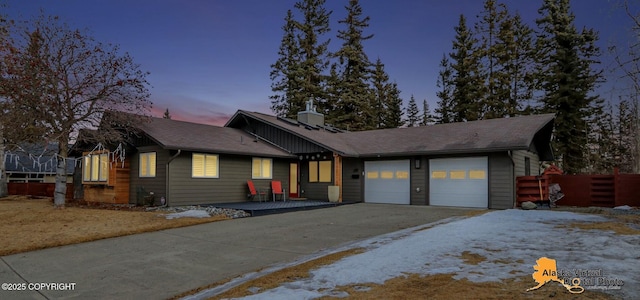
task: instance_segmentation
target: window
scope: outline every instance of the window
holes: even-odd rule
[[[108,179],[109,173],[109,159],[107,153],[99,153],[97,154],[91,154],[84,156],[83,161],[83,182],[102,182],[106,183]]]
[[[272,159],[262,158],[253,158],[252,165],[252,179],[271,179],[272,177]]]
[[[332,182],[332,165],[331,161],[309,161],[309,182]]]
[[[147,153],[140,153],[139,172],[139,177],[155,177],[156,175],[156,152],[149,152]]]
[[[525,157],[524,160],[525,172],[525,176],[530,176],[530,159],[529,157]]]
[[[193,153],[192,158],[192,177],[197,178],[219,178],[219,172],[218,155],[200,154]]]

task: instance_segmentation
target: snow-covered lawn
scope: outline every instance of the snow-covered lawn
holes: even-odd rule
[[[308,279],[284,283],[278,287],[247,297],[249,299],[306,299],[330,295],[335,296],[349,296],[344,292],[337,291],[337,287],[346,285],[372,283],[383,284],[386,280],[411,274],[431,275],[435,274],[456,273],[455,279],[465,278],[474,282],[494,281],[531,275],[534,271],[533,267],[539,258],[546,257],[557,261],[557,270],[561,272],[589,271],[579,276],[557,276],[570,281],[575,277],[581,277],[581,286],[588,290],[595,289],[616,288],[605,284],[599,278],[607,278],[609,283],[623,284],[616,290],[612,289],[604,291],[626,299],[640,299],[640,235],[618,235],[611,231],[595,230],[584,230],[563,225],[579,222],[603,222],[611,220],[603,216],[544,210],[540,211],[502,210],[464,219],[454,219],[421,226],[349,245],[347,248],[364,247],[366,251],[311,271]],[[487,258],[476,265],[465,263],[461,255],[464,251]],[[532,278],[530,288],[538,285]],[[559,284],[554,281],[546,284]]]

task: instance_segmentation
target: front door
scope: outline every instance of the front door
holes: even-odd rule
[[[289,187],[289,198],[294,198],[299,197],[299,183],[298,181],[299,167],[298,163],[290,163]]]

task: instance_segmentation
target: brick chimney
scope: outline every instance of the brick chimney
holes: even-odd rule
[[[315,125],[324,126],[324,115],[317,112],[315,106],[312,99],[311,99],[306,102],[306,111],[298,112],[297,117],[297,121],[311,125]]]

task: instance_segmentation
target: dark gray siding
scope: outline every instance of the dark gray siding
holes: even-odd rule
[[[243,130],[257,135],[292,153],[305,153],[328,152],[328,150],[323,148],[300,137],[280,129],[264,123],[253,120],[249,120],[249,125],[244,124]]]
[[[342,197],[344,202],[359,202],[363,201],[362,196],[362,185],[363,179],[362,175],[363,169],[363,164],[360,159],[350,158],[343,158],[343,180],[342,184],[343,186]]]
[[[530,160],[530,175],[535,176],[540,174],[539,165],[539,159],[537,154],[533,152],[524,150],[512,151],[512,155],[514,164],[514,168],[515,176],[525,176],[525,157],[528,157]]]
[[[504,209],[513,208],[514,200],[515,179],[513,174],[513,164],[511,158],[506,151],[499,153],[494,153],[489,156],[489,208],[494,209]]]
[[[247,156],[219,155],[219,178],[192,178],[191,171],[192,165],[191,160],[192,152],[184,152],[171,162],[169,179],[170,189],[169,205],[173,206],[216,203],[239,202],[247,201],[248,188],[247,181],[251,179],[252,165],[252,157]],[[273,158],[272,179],[253,179],[256,188],[270,191],[267,196],[271,199],[270,184],[271,180],[279,180],[288,192],[289,172],[289,160]]]
[[[411,159],[410,172],[411,187],[410,202],[411,205],[427,205],[428,191],[427,175],[428,169],[428,160],[424,157],[415,157]],[[420,168],[416,170],[416,160],[420,160]],[[419,191],[417,190],[419,187]]]
[[[309,161],[304,160],[300,162],[300,180],[301,196],[311,200],[315,200],[328,201],[328,186],[333,185],[333,179],[334,181],[333,174],[334,165],[332,162],[332,182],[326,183],[321,183],[317,182],[309,183]]]
[[[130,172],[130,177],[129,204],[141,203],[141,197],[143,197],[153,191],[157,203],[160,203],[161,197],[166,197],[166,176],[166,163],[170,156],[169,151],[164,149],[157,145],[152,145],[148,146],[138,147],[138,151],[131,155]],[[140,177],[139,174],[139,154],[148,152],[156,152],[156,176],[152,178]]]

